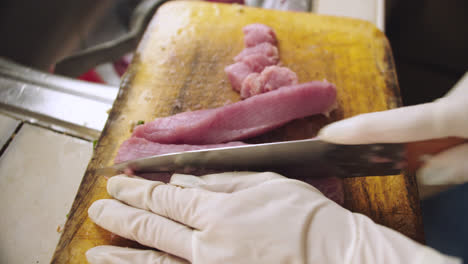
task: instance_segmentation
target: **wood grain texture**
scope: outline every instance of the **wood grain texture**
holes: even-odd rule
[[[223,70],[244,47],[242,27],[251,23],[263,23],[273,27],[278,36],[281,61],[297,73],[301,82],[325,79],[336,84],[338,91],[338,108],[330,117],[314,116],[294,121],[281,128],[251,140],[249,142],[263,142],[306,138],[315,135],[319,128],[327,123],[362,113],[398,107],[400,103],[399,90],[390,47],[383,33],[367,22],[351,19],[292,12],[264,10],[239,6],[196,2],[171,2],[161,7],[149,26],[139,46],[131,67],[123,79],[119,95],[115,102],[92,159],[86,172],[53,259],[52,263],[86,263],[84,252],[94,246],[108,244],[137,247],[136,243],[117,237],[93,224],[87,216],[87,209],[96,199],[107,198],[105,177],[96,173],[96,169],[111,165],[121,143],[130,136],[132,128],[137,120],[150,121],[156,117],[168,116],[185,111],[217,107],[240,100],[239,95],[231,89]],[[414,176],[404,175],[345,179],[345,207],[355,212],[366,214],[378,223],[391,227],[414,239],[422,241],[423,237],[418,195]]]

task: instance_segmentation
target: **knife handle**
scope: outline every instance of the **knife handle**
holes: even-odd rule
[[[455,137],[450,137],[446,138],[434,139],[429,140],[419,141],[408,143],[406,145],[407,158],[408,164],[408,168],[410,172],[414,172],[422,166],[425,162],[425,158],[429,155],[434,155],[444,151],[455,146],[460,145],[464,143],[468,143],[468,139],[461,138]]]

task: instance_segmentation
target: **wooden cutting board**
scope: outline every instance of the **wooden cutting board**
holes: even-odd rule
[[[296,72],[301,82],[326,79],[338,87],[338,108],[330,117],[316,116],[294,121],[279,129],[249,141],[258,142],[299,139],[313,136],[324,124],[361,113],[383,110],[400,106],[399,89],[390,46],[384,34],[371,24],[365,21],[305,13],[274,11],[239,6],[198,2],[171,2],[161,7],[151,22],[139,46],[129,70],[123,79],[120,91],[80,187],[54,256],[52,263],[85,263],[85,251],[92,247],[105,244],[128,246],[137,246],[137,244],[116,236],[93,224],[87,216],[87,209],[95,200],[109,197],[106,191],[106,178],[96,173],[96,169],[111,165],[121,143],[131,135],[131,129],[138,120],[150,121],[156,117],[168,116],[185,111],[217,107],[240,100],[239,95],[231,89],[223,70],[244,47],[242,27],[251,23],[262,23],[270,26],[277,32],[281,62]],[[423,234],[418,195],[414,176],[406,175],[344,179],[345,208],[367,215],[377,222],[397,230],[418,241],[423,241]]]

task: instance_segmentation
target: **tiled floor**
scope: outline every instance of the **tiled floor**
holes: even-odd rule
[[[59,238],[62,229],[84,172],[92,153],[92,143],[79,139],[27,124],[23,125],[0,158],[0,210],[3,214],[0,218],[0,263],[49,263]],[[0,115],[0,127],[4,128],[8,124],[13,127],[16,123]],[[6,138],[6,134],[2,132],[2,143]]]
[[[0,149],[4,148],[3,147],[11,137],[15,130],[21,122],[17,120],[9,117],[8,116],[0,115]]]

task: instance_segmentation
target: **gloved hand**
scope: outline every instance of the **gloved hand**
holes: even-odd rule
[[[128,249],[112,246],[101,246],[90,249],[87,253],[87,259],[91,264],[114,263],[204,263],[326,263],[331,264],[418,263],[460,263],[456,260],[417,243],[392,230],[374,223],[366,216],[350,212],[325,197],[311,185],[270,172],[262,173],[239,172],[217,174],[200,177],[185,175],[173,175],[170,184],[133,178],[122,175],[110,178],[107,187],[109,193],[116,199],[99,200],[92,204],[88,212],[91,219],[100,226],[123,237],[128,238],[162,251]]]
[[[345,144],[409,142],[429,139],[442,138],[451,136],[464,138],[468,138],[468,73],[466,73],[453,89],[444,97],[433,102],[419,105],[399,108],[380,112],[364,114],[331,124],[323,128],[319,133],[319,137],[326,141]],[[427,160],[417,173],[418,183],[422,185],[433,185],[456,184],[468,182],[468,144],[463,144],[452,148],[436,155]]]

